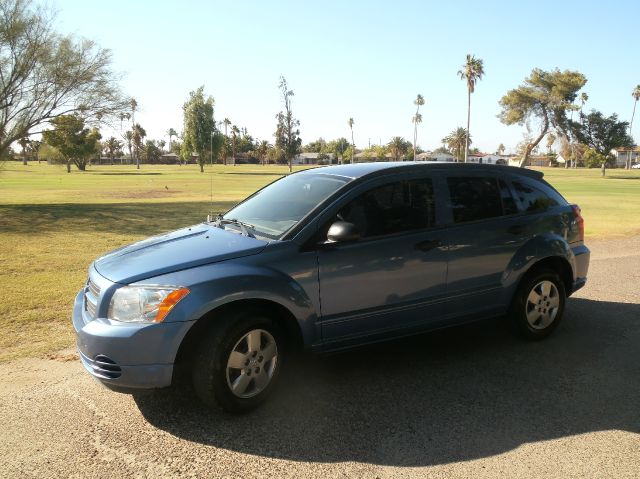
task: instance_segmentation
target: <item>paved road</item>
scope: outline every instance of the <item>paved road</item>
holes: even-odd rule
[[[199,407],[188,392],[167,391],[136,397],[109,392],[89,378],[77,362],[60,353],[54,360],[30,359],[0,365],[0,471],[2,477],[317,477],[327,478],[348,477],[382,478],[401,477],[550,477],[640,477],[640,236],[634,239],[591,243],[593,254],[589,285],[569,301],[565,320],[550,340],[527,344],[511,337],[496,321],[425,336],[319,360],[307,360],[290,371],[287,383],[267,406],[247,416],[233,417]]]

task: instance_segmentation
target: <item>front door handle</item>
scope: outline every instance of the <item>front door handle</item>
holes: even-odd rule
[[[415,245],[415,249],[425,252],[427,252],[435,248],[442,246],[442,242],[439,240],[427,240],[420,242]]]

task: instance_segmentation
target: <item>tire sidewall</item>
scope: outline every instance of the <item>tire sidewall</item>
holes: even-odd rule
[[[512,307],[511,313],[512,323],[517,333],[526,339],[531,339],[535,340],[544,338],[551,334],[558,326],[563,316],[566,299],[566,293],[564,283],[558,274],[552,270],[546,269],[542,269],[533,272],[525,277],[516,294]],[[526,303],[531,290],[542,281],[549,281],[553,283],[557,289],[559,296],[559,305],[557,314],[553,321],[545,329],[535,329],[529,323],[526,316]]]
[[[283,362],[284,357],[283,336],[270,318],[263,316],[256,312],[249,311],[232,314],[219,324],[213,326],[203,338],[199,347],[193,372],[194,386],[199,397],[209,406],[218,405],[228,412],[237,413],[246,412],[262,404],[272,392],[277,382]],[[278,356],[275,370],[267,387],[257,395],[249,398],[242,398],[235,396],[228,385],[226,371],[229,355],[239,340],[248,332],[255,329],[263,329],[269,332],[276,342]]]

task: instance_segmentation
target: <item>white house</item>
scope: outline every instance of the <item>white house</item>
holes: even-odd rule
[[[630,158],[632,164],[640,162],[640,147],[637,146],[632,148],[616,148],[611,150],[611,154],[615,157],[615,166],[624,168],[629,158]]]
[[[303,152],[295,156],[292,160],[292,165],[313,165],[318,164],[321,158],[325,158],[328,156],[329,158],[325,160],[325,163],[330,163],[334,158],[334,154],[325,155],[318,153],[309,153]]]
[[[468,162],[473,163],[485,164],[489,164],[508,165],[508,158],[501,156],[489,154],[479,153],[477,154],[472,154],[468,155]]]

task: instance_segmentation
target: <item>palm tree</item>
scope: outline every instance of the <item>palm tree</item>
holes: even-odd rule
[[[108,140],[105,141],[103,146],[105,151],[109,156],[111,165],[115,164],[114,163],[114,156],[116,151],[122,147],[122,143],[115,138],[116,137],[111,136]]]
[[[267,140],[263,140],[259,142],[258,142],[256,150],[256,152],[263,166],[266,165],[267,154],[271,146]]]
[[[497,153],[501,155],[503,155],[505,150],[506,150],[505,145],[501,143],[498,147],[497,149]]]
[[[632,92],[632,96],[634,99],[634,103],[632,115],[631,120],[629,124],[629,134],[631,137],[632,131],[632,127],[634,119],[636,108],[637,103],[640,98],[640,84],[634,88]],[[631,165],[631,151],[628,154],[628,159],[627,163],[626,168],[629,169]]]
[[[406,154],[408,149],[407,145],[407,141],[401,137],[397,136],[392,138],[388,145],[388,149],[392,156],[395,161],[400,161],[402,157]]]
[[[143,141],[146,136],[146,132],[143,127],[139,124],[135,124],[133,130],[133,145],[135,154],[136,162],[136,168],[139,169],[140,167],[139,154],[142,149],[143,145]]]
[[[135,125],[135,118],[134,116],[137,109],[138,104],[136,100],[133,98],[130,99],[131,114],[130,119],[131,117],[132,125]]]
[[[236,147],[237,135],[240,134],[240,131],[236,125],[233,125],[231,131],[232,129],[232,150],[233,164],[235,167],[236,163]]]
[[[348,124],[351,130],[352,142],[351,161],[352,165],[354,162],[355,146],[353,133],[353,129],[354,121],[352,117],[350,117],[348,121]]]
[[[422,116],[419,112],[419,107],[425,104],[424,97],[419,93],[413,103],[417,106],[415,115],[412,117],[412,121],[414,124],[414,130],[413,153],[413,160],[416,160],[417,136],[417,128],[418,124],[422,122]]]
[[[225,130],[225,136],[223,154],[223,162],[225,166],[227,164],[228,148],[228,128],[231,124],[231,121],[227,118],[226,117],[223,121],[224,126]]]
[[[19,139],[18,142],[22,148],[23,165],[27,166],[27,151],[30,144],[30,142],[29,138],[25,136],[25,137]]]
[[[174,128],[170,128],[167,130],[167,134],[169,137],[169,152],[171,152],[172,142],[172,137],[175,136],[177,137],[178,135]]]
[[[125,132],[125,137],[130,157],[130,162],[133,158],[132,149],[133,142],[133,138],[134,136],[133,131],[129,130]]]
[[[467,81],[468,95],[468,103],[467,126],[466,130],[467,134],[467,138],[465,143],[464,158],[465,163],[467,162],[469,145],[470,113],[471,94],[475,91],[475,86],[477,81],[481,80],[484,74],[483,64],[483,60],[479,59],[476,59],[474,55],[467,54],[466,58],[466,62],[462,69],[457,72],[460,78]]]
[[[583,112],[583,108],[584,104],[588,101],[589,98],[587,93],[583,92],[582,92],[579,98],[580,102],[581,102],[580,111],[580,116],[582,122]]]
[[[442,139],[443,144],[446,144],[449,150],[453,152],[456,159],[459,163],[464,157],[463,150],[466,148],[468,151],[468,145],[472,143],[471,137],[468,133],[467,130],[461,127],[459,127],[452,131],[449,135]]]
[[[547,135],[547,140],[546,145],[548,149],[548,153],[551,153],[551,149],[553,145],[557,139],[556,135],[553,134],[555,133],[549,132]]]

